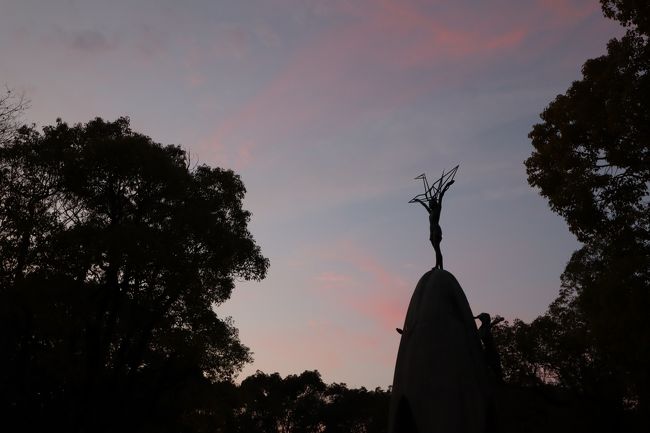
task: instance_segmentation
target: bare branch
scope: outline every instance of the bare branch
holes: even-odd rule
[[[20,125],[20,119],[24,111],[29,108],[30,102],[23,93],[17,93],[5,86],[5,90],[0,95],[0,143],[5,143],[13,137]]]

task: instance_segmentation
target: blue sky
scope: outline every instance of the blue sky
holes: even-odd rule
[[[197,162],[232,168],[241,175],[248,189],[245,205],[253,214],[250,228],[272,265],[267,279],[260,283],[240,282],[231,299],[216,311],[233,317],[243,341],[255,352],[255,362],[244,370],[244,376],[258,369],[285,374],[318,368],[326,380],[370,387],[390,385],[399,337],[394,328],[401,325],[414,284],[434,263],[425,209],[407,203],[422,187],[413,177],[425,172],[433,179],[444,169],[460,164],[457,180],[445,198],[442,218],[444,266],[459,278],[475,314],[481,311],[529,320],[542,313],[558,293],[560,273],[577,244],[563,222],[527,184],[523,162],[532,151],[527,135],[543,108],[578,77],[584,60],[604,53],[606,41],[622,32],[615,24],[602,17],[597,0],[496,0],[492,1],[376,0],[124,1],[0,0],[0,83],[25,92],[32,102],[24,120],[46,126],[59,117],[68,122],[84,122],[96,116],[111,120],[123,115],[131,116],[133,128],[164,144],[182,144]]]

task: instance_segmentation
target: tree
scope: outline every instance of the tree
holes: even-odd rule
[[[26,419],[36,428],[62,426],[72,431],[188,430],[198,418],[213,411],[189,392],[228,380],[250,359],[250,351],[240,343],[231,319],[218,317],[213,308],[229,298],[236,278],[260,280],[269,266],[246,227],[251,214],[241,207],[246,188],[233,171],[201,165],[192,168],[187,154],[179,146],[163,146],[130,129],[128,117],[110,123],[98,118],[87,123],[70,126],[60,120],[39,132],[33,127],[21,127],[14,138],[0,146],[0,352],[0,403],[6,419]]]
[[[23,94],[17,94],[7,87],[4,92],[5,93],[0,94],[0,143],[4,143],[12,137],[19,125],[19,119],[24,110],[28,108],[29,102]]]
[[[388,423],[387,415],[390,397],[390,393],[379,388],[369,392],[366,388],[350,389],[344,384],[325,385],[318,371],[306,371],[298,375],[289,375],[283,378],[277,373],[268,374],[258,371],[244,380],[238,389],[240,397],[235,431],[245,433],[322,433],[382,433],[387,431]]]
[[[356,389],[350,389],[344,384],[334,384],[329,385],[325,393],[325,404],[322,417],[325,433],[385,433],[388,428],[388,413],[390,402],[390,392],[377,388],[373,390],[368,390],[363,387]]]
[[[619,21],[624,27],[631,27],[640,34],[650,35],[650,4],[644,0],[600,0],[605,16]]]
[[[650,5],[646,1],[628,0],[601,0],[605,15],[619,20],[628,30],[623,37],[609,41],[606,55],[587,61],[582,68],[583,79],[574,82],[564,95],[559,95],[541,114],[542,123],[535,125],[529,135],[535,150],[526,162],[529,184],[538,188],[554,210],[565,218],[571,231],[583,245],[571,258],[562,276],[562,293],[545,316],[555,329],[550,335],[563,354],[570,353],[582,359],[579,377],[572,377],[560,363],[561,356],[556,356],[555,368],[562,383],[573,388],[588,388],[590,394],[612,397],[621,408],[631,409],[650,419],[650,375],[647,367],[650,363],[650,325],[646,318],[650,305],[650,201],[648,196],[650,180]],[[566,348],[559,343],[572,341]]]
[[[238,419],[238,431],[243,433],[247,432],[266,433],[318,432],[322,431],[320,418],[323,402],[322,397],[326,386],[323,382],[318,371],[306,371],[298,375],[289,375],[283,379],[278,373],[268,375],[258,370],[255,374],[245,379],[240,386],[240,393],[242,406],[240,415]]]

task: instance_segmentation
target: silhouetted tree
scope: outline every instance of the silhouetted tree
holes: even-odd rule
[[[29,102],[22,93],[17,93],[9,88],[5,88],[4,92],[0,92],[0,143],[4,143],[11,139],[19,127],[21,114],[28,108]]]
[[[605,16],[618,20],[623,26],[632,28],[632,30],[647,36],[650,35],[650,5],[647,1],[641,0],[600,0]]]
[[[379,433],[386,432],[390,393],[379,388],[369,392],[366,388],[350,389],[344,384],[325,385],[318,371],[306,371],[298,375],[288,375],[283,379],[278,373],[268,374],[259,371],[242,381],[239,388],[240,406],[237,410],[237,431],[243,433]]]
[[[290,375],[283,379],[278,373],[268,375],[260,371],[245,379],[240,386],[240,393],[242,405],[241,414],[238,420],[239,431],[262,433],[320,432],[320,418],[323,401],[322,396],[326,386],[322,381],[320,375],[317,371],[306,371],[299,375]]]
[[[573,83],[566,93],[558,96],[541,114],[542,123],[535,125],[530,135],[535,150],[526,163],[529,183],[538,188],[549,201],[551,208],[565,218],[571,231],[583,245],[571,258],[563,274],[561,295],[551,306],[547,314],[533,322],[527,332],[541,329],[539,345],[558,383],[606,403],[611,410],[630,409],[650,419],[650,322],[646,319],[650,306],[650,201],[648,195],[650,181],[650,3],[631,0],[601,0],[605,14],[620,21],[628,29],[625,35],[608,43],[606,55],[584,63],[582,79]]]
[[[545,314],[528,323],[516,319],[512,324],[505,322],[493,327],[493,335],[501,355],[505,384],[496,390],[500,432],[590,432],[633,431],[630,417],[623,417],[620,408],[620,394],[608,363],[604,361],[595,346],[588,327],[583,323],[578,310],[572,306],[572,301],[564,298],[567,293],[563,290],[561,295],[549,308]]]
[[[336,384],[329,385],[325,393],[325,404],[323,410],[323,417],[324,433],[381,433],[387,431],[388,423],[388,412],[390,401],[390,392],[381,389],[369,390],[363,387],[356,389],[350,389],[344,384]]]
[[[241,344],[231,320],[218,317],[213,308],[229,298],[236,278],[263,279],[268,265],[247,229],[250,214],[241,207],[245,189],[239,177],[231,171],[202,165],[192,168],[187,154],[179,146],[163,146],[130,129],[128,117],[109,122],[99,119],[72,126],[60,121],[39,131],[23,126],[13,139],[0,146],[0,387],[0,407],[4,419],[25,422],[24,429],[63,427],[70,431],[202,431],[196,423],[210,419],[209,425],[215,425],[213,399],[201,399],[211,386],[230,379],[250,357],[248,349]]]

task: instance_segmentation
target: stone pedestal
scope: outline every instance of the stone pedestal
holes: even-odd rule
[[[410,302],[403,329],[395,369],[390,410],[389,433],[484,433],[490,431],[490,384],[479,337],[470,306],[460,285],[453,275],[445,270],[433,269],[422,276],[415,289]]]

